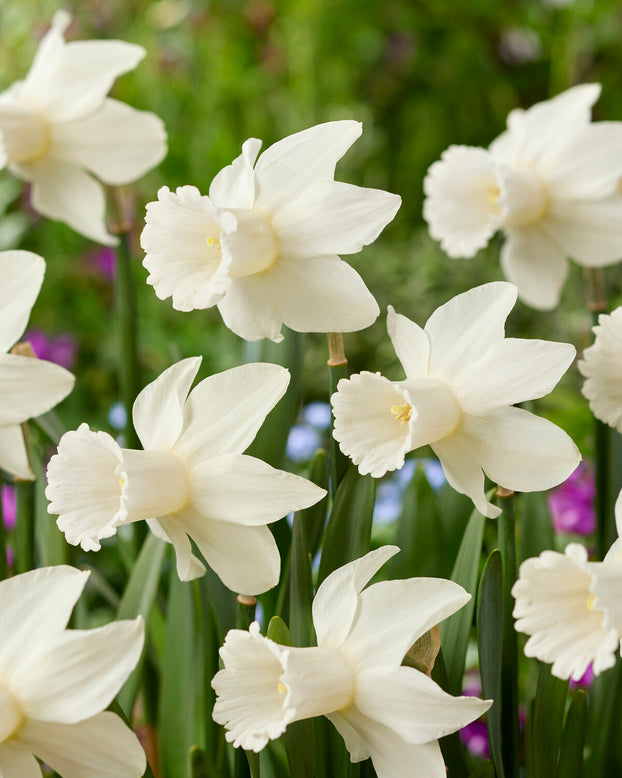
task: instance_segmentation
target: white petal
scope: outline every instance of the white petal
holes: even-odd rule
[[[57,525],[71,545],[81,544],[84,550],[99,550],[101,546],[100,540],[115,534],[117,528],[127,517],[127,511],[121,500],[122,489],[116,470],[122,458],[121,448],[108,433],[91,431],[87,424],[83,424],[76,430],[64,434],[59,443],[58,453],[52,457],[48,466],[46,496],[49,501],[48,512],[58,515]]]
[[[270,270],[259,274],[233,279],[227,287],[225,296],[217,304],[225,325],[241,338],[252,341],[268,338],[276,342],[282,342],[281,326],[283,321],[279,311],[279,291],[272,282]]]
[[[192,547],[189,539],[176,516],[147,520],[147,524],[153,533],[161,539],[172,544],[175,551],[177,572],[181,581],[189,581],[203,576],[206,571],[205,566],[192,553]]]
[[[536,162],[545,164],[552,151],[572,142],[591,120],[591,108],[600,95],[601,88],[599,84],[580,84],[565,91],[551,99],[538,103],[523,111],[519,109],[512,111],[508,117],[508,130],[489,147],[495,158],[508,162],[519,160],[530,163]]]
[[[489,502],[486,498],[484,487],[485,482],[483,470],[460,433],[456,432],[450,437],[443,440],[439,440],[432,444],[432,449],[440,461],[445,475],[450,485],[457,491],[468,496],[482,515],[493,519],[500,515],[501,509]]]
[[[318,256],[302,261],[288,261],[282,258],[266,273],[265,284],[272,284],[271,296],[276,314],[285,325],[298,332],[349,332],[361,330],[371,325],[380,313],[376,301],[355,269],[336,256]]]
[[[585,267],[600,267],[618,262],[622,256],[622,196],[617,191],[609,197],[601,200],[574,200],[557,198],[552,200],[549,211],[541,224],[541,229],[564,250],[566,254]]]
[[[401,197],[382,190],[359,187],[340,182],[328,181],[311,185],[294,202],[277,211],[272,220],[283,256],[292,259],[299,259],[332,254],[351,254],[359,252],[363,247],[373,242],[384,228],[394,217],[401,203]]]
[[[23,422],[50,410],[69,394],[73,388],[75,379],[69,371],[57,364],[34,358],[11,354],[0,354],[0,394],[2,401],[0,408],[0,425],[5,426]]]
[[[250,138],[242,145],[242,154],[234,160],[232,164],[222,169],[215,177],[210,185],[209,196],[219,208],[232,208],[249,209],[253,207],[255,196],[255,184],[253,167],[262,144],[261,140]]]
[[[200,382],[190,393],[184,407],[184,420],[183,431],[175,446],[175,451],[193,466],[207,459],[229,453],[241,454],[252,442],[266,417],[286,391],[290,378],[289,371],[279,365],[264,363],[248,363],[211,376]]]
[[[10,677],[15,665],[28,660],[36,646],[47,641],[50,637],[61,632],[66,626],[74,606],[80,596],[90,574],[64,565],[30,571],[4,580],[0,584],[0,631],[3,637],[0,647],[0,665],[4,677]]]
[[[141,654],[144,638],[144,623],[140,617],[132,621],[118,621],[96,629],[86,630],[69,630],[49,636],[12,669],[10,683],[26,717],[43,721],[74,723],[95,715],[108,706],[134,668]]]
[[[282,518],[292,511],[298,511],[316,503],[326,495],[326,491],[304,478],[274,468],[256,458],[239,454],[226,454],[206,461],[193,468],[189,475],[192,505],[209,519],[252,526],[266,524]]]
[[[186,311],[211,307],[223,296],[227,282],[221,266],[222,256],[219,244],[220,226],[216,219],[217,212],[207,196],[202,196],[196,187],[184,186],[177,189],[175,193],[163,186],[158,192],[158,200],[146,205],[146,225],[141,235],[141,246],[146,253],[143,265],[150,272],[146,282],[153,286],[157,297],[162,300],[172,297],[173,307],[177,310]]]
[[[511,407],[496,410],[484,417],[466,416],[460,431],[461,440],[492,481],[508,489],[525,492],[549,489],[567,479],[576,468],[581,458],[579,451],[569,436],[553,423],[519,408]]]
[[[542,397],[550,393],[573,361],[577,350],[570,344],[537,340],[507,338],[494,344],[486,353],[459,375],[453,385],[453,389],[464,412],[468,414],[482,415],[492,409]]]
[[[77,232],[95,241],[105,245],[116,245],[118,239],[107,232],[105,221],[105,199],[102,186],[81,168],[44,155],[35,161],[21,166],[21,170],[25,178],[32,182],[31,202],[34,209],[46,217],[63,221]]]
[[[145,754],[134,732],[114,713],[105,711],[89,719],[72,724],[65,724],[37,721],[28,721],[20,733],[20,740],[28,744],[37,755],[65,778],[141,778],[146,768]]]
[[[341,451],[352,459],[362,475],[370,474],[374,477],[380,477],[389,471],[403,467],[405,455],[412,447],[412,424],[400,422],[392,410],[408,402],[400,388],[378,373],[364,372],[339,381],[337,388],[331,399],[335,421],[333,435],[339,443]]]
[[[341,718],[340,725],[345,721],[349,728],[339,727],[340,734],[349,736],[347,740],[344,736],[347,748],[355,747],[354,755],[369,752],[378,778],[443,778],[447,778],[447,772],[437,740],[422,745],[407,743],[395,732],[363,715],[354,705],[346,709],[339,712]],[[335,719],[331,715],[331,719],[335,724]]]
[[[52,124],[49,154],[55,158],[89,171],[105,183],[116,185],[126,184],[135,181],[161,162],[166,153],[166,134],[163,123],[155,114],[138,110],[117,100],[106,99],[100,109],[82,118],[72,121]]]
[[[435,310],[428,320],[424,328],[431,345],[429,375],[434,378],[451,381],[455,376],[460,374],[466,367],[488,351],[492,345],[503,338],[505,321],[516,301],[517,289],[511,284],[500,282],[493,282],[472,289],[456,296]]]
[[[553,198],[593,199],[605,197],[614,191],[622,173],[622,122],[611,122],[588,123],[575,135],[571,141],[555,148],[549,149],[547,156],[542,159],[539,169],[545,173],[547,184]]]
[[[399,551],[399,547],[387,545],[370,552],[361,558],[342,566],[330,574],[318,588],[312,605],[313,619],[318,645],[328,647],[337,647],[342,644],[350,630],[358,605],[359,594],[379,569]]]
[[[481,716],[490,708],[492,701],[470,696],[455,697],[445,692],[430,678],[413,668],[399,666],[390,670],[365,669],[357,674],[354,704],[364,715],[394,731],[408,743],[423,744],[455,732]]]
[[[0,427],[0,467],[18,478],[25,480],[35,480],[35,476],[30,465],[28,452],[26,448],[24,437],[24,433],[21,425],[8,426]]]
[[[459,609],[470,599],[470,595],[459,585],[447,580],[434,578],[413,578],[405,580],[385,581],[372,585],[360,594],[358,608],[355,619],[343,648],[353,656],[359,668],[392,669],[399,666],[407,652],[419,637]]]
[[[598,325],[592,328],[596,338],[593,345],[583,351],[583,360],[578,362],[578,368],[586,378],[582,390],[583,395],[589,400],[590,409],[598,419],[622,431],[622,307],[616,309],[610,314],[601,314],[598,319]]]
[[[541,229],[541,225],[535,225],[507,231],[508,237],[501,250],[501,264],[505,277],[517,286],[520,299],[533,308],[540,310],[550,310],[558,304],[561,291],[568,273],[568,264],[564,250]]]
[[[64,11],[55,15],[51,28],[42,41],[32,66],[20,90],[20,97],[33,102],[44,110],[49,118],[55,121],[66,121],[87,115],[99,107],[117,77],[135,68],[147,52],[140,46],[122,41],[110,40],[82,41],[65,43],[63,34],[71,19]]]
[[[452,146],[442,153],[441,160],[434,163],[429,169],[424,182],[425,199],[423,209],[423,214],[433,238],[440,241],[443,249],[450,257],[473,257],[478,250],[485,247],[500,225],[501,210],[497,202],[499,191],[494,158],[485,149],[462,146]]]
[[[0,288],[2,292],[0,298],[0,352],[5,352],[18,340],[24,331],[32,308],[40,291],[45,271],[45,261],[38,255],[29,251],[18,250],[0,252]]]
[[[141,391],[134,402],[133,411],[133,424],[144,449],[169,451],[182,432],[185,400],[202,361],[202,357],[192,357],[180,361],[169,368]]]
[[[606,629],[604,611],[590,607],[592,577],[587,562],[587,553],[584,547],[571,543],[562,554],[545,550],[539,557],[529,559],[521,564],[518,579],[511,591],[516,601],[513,612],[516,630],[531,635],[525,646],[525,654],[553,664],[552,672],[556,677],[580,679],[591,662],[596,675],[614,664],[619,641],[614,629]]]
[[[229,630],[219,653],[224,667],[212,678],[212,684],[217,696],[213,711],[214,720],[227,728],[226,739],[235,746],[258,752],[271,740],[280,737],[296,713],[288,704],[289,695],[278,691],[280,679],[286,667],[290,649],[278,645],[260,634],[257,622],[252,623],[248,632],[240,630]]]
[[[42,773],[40,767],[31,752],[13,739],[11,739],[0,744],[0,775],[4,778],[42,778]]]
[[[618,639],[622,639],[622,598],[620,598],[620,592],[622,585],[622,558],[620,554],[622,544],[617,540],[617,550],[612,546],[603,563],[598,563],[591,569],[595,573],[590,591],[595,595],[594,608],[602,610],[606,614],[602,624],[605,629],[613,629]]]
[[[403,367],[408,379],[424,378],[428,376],[429,369],[430,343],[426,332],[414,322],[402,315],[396,313],[392,306],[388,306],[387,326],[388,332],[397,356]]]
[[[276,543],[269,529],[265,526],[247,526],[224,522],[210,521],[197,512],[188,509],[176,515],[180,525],[196,544],[206,561],[230,590],[241,594],[254,595],[262,593],[278,584],[280,568],[280,557]]]
[[[258,187],[256,206],[262,210],[272,212],[292,201],[312,183],[334,180],[335,165],[362,133],[362,125],[356,121],[344,120],[320,124],[282,139],[265,150],[258,160],[255,167],[255,175]]]

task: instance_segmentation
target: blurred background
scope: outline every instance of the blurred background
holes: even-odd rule
[[[159,186],[195,185],[205,194],[214,175],[239,154],[242,141],[253,135],[266,145],[323,120],[353,118],[363,122],[364,134],[338,166],[337,178],[354,184],[391,190],[404,199],[397,217],[373,246],[350,258],[385,312],[388,304],[422,324],[433,309],[453,295],[488,280],[500,279],[499,238],[472,260],[449,260],[427,233],[421,214],[425,171],[451,143],[486,146],[503,130],[508,110],[540,101],[579,81],[600,81],[604,89],[594,117],[622,120],[622,69],[620,63],[622,12],[618,1],[490,0],[215,0],[206,3],[189,0],[87,0],[64,5],[74,16],[68,39],[119,38],[144,45],[148,56],[135,70],[119,79],[111,95],[162,117],[169,133],[169,154],[163,163],[128,192],[136,211],[135,274],[139,298],[141,358],[145,383],[181,356],[204,354],[201,376],[230,367],[244,358],[245,345],[222,325],[217,309],[180,314],[148,288],[138,241],[146,202],[155,199]],[[78,376],[77,388],[60,410],[69,428],[86,419],[94,428],[113,429],[122,414],[115,370],[117,346],[113,294],[115,254],[76,235],[65,225],[40,218],[29,208],[26,186],[7,175],[0,176],[0,249],[21,248],[37,251],[47,259],[47,276],[28,329],[38,355],[67,364]],[[47,0],[0,1],[0,90],[24,76],[58,5]],[[509,319],[508,334],[572,341],[580,348],[590,341],[590,321],[585,311],[582,270],[574,265],[558,311],[538,314],[519,303]],[[371,329],[346,336],[346,350],[353,370],[380,370],[392,379],[402,378],[386,333],[384,313]],[[584,446],[592,425],[586,404],[577,392],[579,381],[575,370],[551,396],[546,412]],[[325,342],[323,335],[308,335],[303,402],[326,399]],[[619,304],[620,270],[606,270],[611,305]]]

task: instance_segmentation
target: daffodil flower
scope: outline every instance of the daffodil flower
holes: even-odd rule
[[[481,513],[494,519],[501,510],[485,499],[484,472],[496,483],[514,491],[533,491],[551,488],[567,478],[580,462],[580,454],[571,439],[558,426],[512,404],[543,397],[553,389],[574,358],[575,348],[569,344],[535,340],[504,338],[504,323],[516,300],[517,287],[504,281],[479,286],[450,300],[431,315],[423,329],[389,307],[388,332],[407,377],[394,383],[378,373],[365,372],[341,380],[331,399],[335,418],[334,436],[344,454],[350,457],[361,473],[378,477],[403,466],[406,453],[428,443],[441,462],[448,481],[458,491],[469,496]]]
[[[160,300],[171,297],[174,309],[188,311],[217,305],[227,327],[250,342],[265,337],[282,341],[281,324],[302,332],[348,332],[370,326],[379,314],[378,305],[355,270],[336,255],[356,253],[374,240],[399,209],[401,198],[387,192],[334,181],[335,165],[361,133],[361,125],[353,121],[334,121],[313,127],[276,142],[258,157],[262,141],[251,138],[244,143],[241,155],[213,179],[208,197],[192,186],[179,187],[174,194],[166,186],[158,192],[158,200],[147,205],[146,225],[141,237],[148,279]]]
[[[8,352],[24,332],[32,308],[40,290],[45,271],[45,260],[32,252],[17,250],[0,252],[0,396],[0,467],[21,479],[33,479],[21,427],[22,423],[51,409],[71,392],[74,384],[74,376],[64,368],[50,362]]]
[[[622,307],[618,307],[609,314],[600,314],[597,325],[593,327],[595,338],[593,345],[584,350],[582,359],[578,363],[578,368],[586,379],[582,388],[583,395],[588,399],[591,410],[598,419],[622,432]]]
[[[281,559],[274,539],[267,524],[319,501],[327,492],[305,479],[271,467],[260,460],[242,453],[254,439],[265,417],[284,393],[290,380],[288,370],[273,364],[248,364],[208,377],[189,392],[202,358],[188,358],[170,367],[138,395],[133,410],[134,425],[145,450],[123,449],[108,433],[91,431],[86,423],[63,436],[48,468],[48,511],[59,516],[57,523],[70,544],[80,544],[86,550],[99,550],[101,539],[112,536],[120,525],[145,519],[155,535],[175,545],[179,578],[187,581],[204,574],[205,566],[192,554],[191,537],[206,560],[230,589],[243,594],[258,594],[277,584]]]
[[[65,222],[74,230],[100,243],[111,245],[118,241],[106,230],[104,190],[98,180],[106,184],[119,185],[134,181],[160,162],[166,154],[166,134],[161,120],[155,114],[140,111],[106,96],[118,76],[134,69],[146,53],[142,46],[114,40],[65,42],[64,33],[72,19],[66,11],[58,11],[54,16],[51,28],[42,40],[30,70],[23,81],[18,81],[0,95],[0,169],[7,166],[11,173],[32,183],[31,202],[34,209],[45,216]]]
[[[95,775],[119,778],[138,778],[143,775],[146,765],[145,755],[135,735],[118,716],[105,710],[113,700],[140,657],[144,638],[143,619],[115,622],[93,630],[66,630],[66,624],[90,574],[65,566],[56,566],[31,571],[0,582],[0,771],[2,778],[41,778],[42,774],[35,757],[41,759],[63,778],[82,778]]]
[[[525,560],[520,566],[518,581],[513,585],[515,629],[530,636],[525,645],[525,655],[552,664],[552,674],[560,678],[579,680],[591,663],[595,676],[615,664],[617,651],[622,648],[622,607],[620,593],[622,586],[622,540],[619,536],[602,562],[589,562],[586,547],[576,543],[568,544],[563,555],[554,551],[543,551],[539,557]],[[622,534],[622,492],[616,503],[615,512],[618,535]]]
[[[217,697],[212,717],[227,728],[226,739],[235,746],[258,752],[271,740],[280,736],[291,722],[324,714],[339,731],[354,763],[371,757],[378,778],[409,775],[413,778],[445,778],[446,770],[437,739],[455,731],[481,716],[492,703],[472,697],[452,697],[421,671],[401,665],[405,655],[419,637],[464,605],[471,596],[458,585],[446,580],[431,578],[386,581],[364,588],[378,569],[400,549],[387,545],[331,573],[320,586],[313,602],[313,615],[318,647],[285,647],[261,635],[256,621],[248,631],[230,630],[220,651],[224,666],[211,681]]]
[[[522,300],[536,309],[551,309],[557,305],[568,271],[568,256],[584,267],[602,267],[619,261],[622,257],[622,195],[618,186],[622,171],[622,122],[591,122],[591,109],[601,92],[600,84],[581,84],[526,110],[515,109],[508,116],[507,129],[486,149],[453,145],[430,168],[424,183],[425,194],[424,215],[431,233],[450,257],[471,257],[487,244],[497,230],[502,230],[506,238],[501,254],[501,265],[506,278],[516,284]]]

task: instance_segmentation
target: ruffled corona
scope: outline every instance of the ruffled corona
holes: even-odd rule
[[[583,359],[578,362],[578,368],[586,379],[582,388],[582,392],[589,402],[590,408],[598,419],[622,432],[622,307],[618,307],[610,314],[601,314],[598,319],[598,325],[592,328],[595,335],[594,344],[583,351]]]

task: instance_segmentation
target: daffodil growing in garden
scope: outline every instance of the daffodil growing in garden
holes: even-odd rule
[[[343,738],[352,762],[360,762],[370,757],[378,777],[446,778],[446,769],[437,739],[481,717],[492,702],[471,697],[452,697],[421,671],[401,664],[408,650],[427,631],[464,605],[471,597],[454,582],[431,578],[416,578],[381,582],[365,588],[379,568],[400,549],[387,545],[334,571],[319,587],[313,602],[313,620],[317,637],[317,647],[285,647],[261,635],[256,621],[248,631],[230,630],[220,651],[224,666],[211,681],[217,695],[213,716],[228,729],[227,740],[247,750],[260,751],[270,740],[280,736],[291,722],[325,714]]]
[[[494,519],[501,510],[485,498],[484,473],[503,488],[519,491],[537,491],[555,486],[571,474],[581,457],[569,436],[555,424],[519,408],[512,404],[542,397],[550,392],[574,359],[575,349],[570,344],[505,337],[504,323],[516,301],[516,286],[501,282],[480,286],[453,298],[434,312],[423,329],[389,307],[388,332],[407,378],[392,382],[378,373],[364,372],[341,380],[331,400],[335,417],[334,434],[344,454],[350,457],[361,473],[378,477],[403,466],[406,453],[428,443],[440,460],[449,483],[458,491],[469,496],[481,513]]]
[[[280,560],[276,543],[267,525],[293,511],[310,506],[322,498],[326,491],[301,477],[272,468],[260,460],[242,453],[253,440],[265,417],[283,395],[289,382],[289,372],[276,364],[247,364],[206,378],[190,391],[202,359],[190,357],[175,364],[139,393],[133,408],[134,425],[145,450],[123,449],[108,433],[91,431],[86,423],[64,435],[48,467],[46,496],[50,502],[48,512],[59,515],[58,525],[69,542],[89,550],[99,550],[101,539],[114,535],[120,525],[145,520],[156,535],[174,545],[179,576],[184,582],[205,574],[205,566],[192,552],[190,538],[194,541],[208,564],[232,591],[254,595],[275,586],[279,578]]]
[[[31,310],[39,293],[45,272],[45,260],[32,252],[18,251],[0,252],[0,384],[2,396],[0,415],[0,467],[17,477],[24,479],[34,478],[25,444],[22,423],[51,409],[71,392],[74,384],[74,376],[59,365],[20,354],[8,353],[11,348],[24,332]]]
[[[160,162],[166,154],[166,134],[161,120],[154,114],[137,110],[107,96],[116,78],[136,67],[146,54],[142,46],[114,40],[66,42],[63,36],[72,19],[67,11],[57,11],[51,27],[41,42],[33,63],[26,77],[0,94],[0,168],[7,167],[11,173],[31,183],[31,203],[35,210],[50,218],[61,220],[83,235],[104,244],[113,244],[118,240],[106,230],[104,189],[100,183],[119,185],[135,181]]]
[[[487,149],[453,145],[430,167],[424,183],[425,194],[424,215],[433,238],[437,239],[450,257],[471,257],[487,244],[497,230],[503,231],[506,239],[501,252],[501,265],[506,278],[517,285],[522,300],[536,309],[551,309],[557,305],[568,270],[567,257],[588,268],[610,265],[622,260],[622,195],[618,185],[622,172],[622,122],[591,122],[591,110],[601,91],[600,84],[581,84],[526,110],[516,109],[508,115],[507,128]]]
[[[598,318],[598,324],[593,327],[595,338],[593,345],[584,350],[582,357],[577,367],[586,379],[582,388],[583,395],[588,399],[591,410],[596,418],[622,432],[622,307],[618,307],[609,314],[601,314]]]
[[[146,768],[145,755],[136,736],[117,715],[106,710],[139,659],[143,643],[143,619],[120,621],[92,630],[66,630],[66,624],[90,574],[67,566],[58,566],[34,570],[0,582],[0,773],[3,778],[41,778],[42,773],[35,757],[39,758],[64,778],[114,778],[141,778]]]
[[[174,194],[165,186],[158,192],[158,200],[147,205],[146,225],[141,237],[148,279],[160,299],[172,298],[173,308],[184,311],[218,306],[226,326],[248,341],[268,338],[280,342],[282,324],[301,332],[351,332],[372,325],[379,313],[378,305],[356,271],[336,255],[356,253],[373,241],[393,218],[400,205],[401,197],[381,190],[362,188],[334,180],[335,164],[361,134],[361,123],[345,120],[317,125],[273,144],[258,157],[262,141],[252,138],[243,143],[242,154],[215,177],[206,196],[193,186],[179,187]]]

